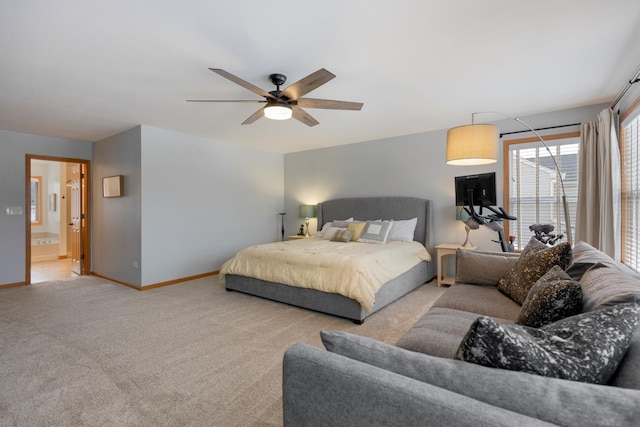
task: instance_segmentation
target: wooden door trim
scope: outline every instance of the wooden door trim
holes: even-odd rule
[[[25,214],[26,257],[25,268],[26,266],[25,279],[25,285],[31,284],[31,236],[30,209],[30,190],[31,160],[42,160],[53,161],[63,163],[76,163],[84,165],[85,169],[84,187],[82,190],[82,195],[83,199],[82,208],[86,210],[84,213],[86,221],[86,227],[81,227],[83,250],[84,255],[83,264],[83,270],[85,275],[90,273],[91,247],[91,219],[92,217],[90,209],[91,183],[91,175],[90,160],[66,157],[61,157],[32,154],[26,154],[25,157]]]

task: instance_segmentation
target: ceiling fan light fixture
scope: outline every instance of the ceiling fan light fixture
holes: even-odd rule
[[[287,106],[279,105],[268,105],[264,110],[264,116],[269,119],[276,120],[289,120],[292,116],[292,111],[291,107]]]

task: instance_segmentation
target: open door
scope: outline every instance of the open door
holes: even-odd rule
[[[71,228],[71,237],[72,271],[79,275],[83,274],[82,261],[82,240],[81,229],[82,209],[81,174],[80,165],[77,164],[72,167],[71,188],[71,221],[69,225]]]
[[[26,212],[30,212],[32,203],[30,198],[31,190],[30,180],[31,174],[31,160],[42,160],[65,163],[69,164],[71,169],[68,173],[66,182],[70,187],[68,214],[67,218],[60,218],[62,224],[67,224],[70,232],[67,236],[70,243],[72,272],[81,275],[90,274],[91,270],[90,263],[90,226],[89,203],[90,173],[90,160],[26,154]],[[31,284],[31,244],[26,244],[26,267],[25,284]],[[31,242],[31,221],[29,215],[25,215],[26,225],[26,242]]]

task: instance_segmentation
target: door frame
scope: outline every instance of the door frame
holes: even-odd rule
[[[90,237],[91,233],[91,216],[90,212],[91,178],[90,160],[64,157],[60,157],[31,154],[26,154],[25,181],[25,203],[26,255],[26,263],[25,284],[31,285],[31,223],[29,214],[31,206],[30,192],[31,160],[44,160],[65,163],[76,163],[83,164],[85,168],[84,185],[82,186],[82,199],[81,208],[85,221],[85,225],[81,226],[82,252],[84,256],[82,268],[85,274],[90,274],[91,261],[91,241]]]

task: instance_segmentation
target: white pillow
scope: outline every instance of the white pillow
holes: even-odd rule
[[[415,229],[417,225],[417,217],[409,220],[397,220],[399,221],[392,220],[393,226],[388,237],[388,241],[403,241],[412,242],[414,239],[414,235]]]
[[[317,231],[315,235],[317,237],[323,237],[324,233],[328,228],[333,226],[333,222],[328,222],[324,224],[321,230]],[[335,220],[338,222],[351,222],[353,221],[353,217],[352,217],[342,221]]]
[[[380,243],[384,244],[387,243],[388,237],[393,225],[392,221],[367,221],[367,223],[362,234],[358,240],[358,242],[373,243]]]
[[[326,240],[330,240],[334,238],[335,234],[340,230],[346,230],[346,228],[341,228],[329,226],[325,231],[323,226],[323,230],[322,238]]]

